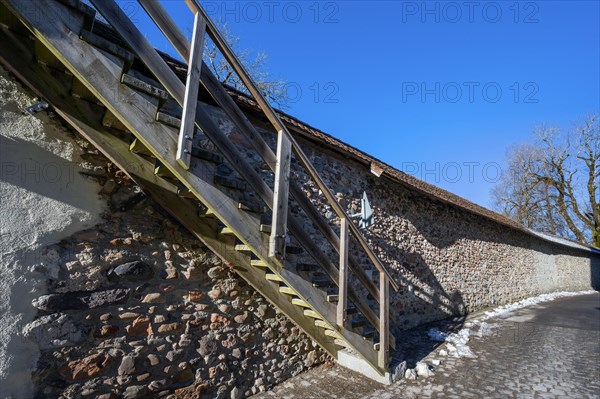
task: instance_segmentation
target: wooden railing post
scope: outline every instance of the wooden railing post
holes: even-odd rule
[[[389,335],[389,283],[385,273],[380,273],[380,301],[379,299],[380,309],[379,322],[380,324],[379,329],[380,343],[378,360],[380,368],[387,369],[389,360],[389,342],[390,344]]]
[[[347,315],[348,279],[348,222],[347,218],[340,218],[340,236],[339,259],[339,280],[338,284],[339,290],[338,294],[337,315],[337,325],[344,329]]]
[[[197,11],[194,16],[194,22],[190,53],[188,63],[187,77],[184,100],[181,124],[178,141],[176,159],[179,164],[185,169],[189,169],[191,160],[192,143],[195,127],[196,106],[198,99],[199,84],[202,64],[202,56],[204,44],[204,38],[206,27],[206,22],[201,13]]]
[[[274,258],[282,262],[285,256],[287,221],[287,213],[288,206],[291,151],[292,144],[289,138],[283,130],[279,130],[278,135],[275,174],[273,204],[272,227],[269,245],[269,256]]]

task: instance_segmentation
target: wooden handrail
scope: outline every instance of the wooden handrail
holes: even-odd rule
[[[287,136],[295,155],[325,196],[329,204],[334,210],[339,218],[349,218],[347,212],[343,209],[327,186],[324,182],[312,163],[282,122],[279,117],[268,102],[264,97],[244,67],[203,8],[197,0],[185,0],[188,6],[192,12],[200,12],[207,21],[207,31],[223,55],[246,86],[260,107],[277,131]],[[399,286],[394,280],[378,258],[369,247],[364,238],[356,226],[350,222],[350,230],[379,272],[384,274],[388,277],[390,284],[395,291],[399,290]]]

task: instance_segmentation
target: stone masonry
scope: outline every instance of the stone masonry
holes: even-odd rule
[[[42,250],[44,262],[38,270],[59,269],[58,277],[47,280],[49,293],[34,300],[32,305],[39,310],[38,317],[23,329],[24,336],[38,343],[41,353],[34,375],[39,397],[77,398],[81,397],[124,398],[163,397],[174,393],[178,397],[197,397],[201,394],[218,397],[240,397],[259,392],[325,359],[324,353],[296,327],[198,241],[160,210],[118,171],[113,168],[86,143],[78,142],[95,157],[99,168],[93,178],[102,184],[101,195],[106,199],[111,210],[104,215],[104,221],[92,229],[84,230]]]
[[[61,195],[67,198],[90,198],[103,204],[93,226],[83,225],[76,231],[66,231],[53,242],[36,247],[35,263],[19,265],[35,287],[21,291],[18,283],[6,288],[12,298],[24,297],[30,314],[10,325],[21,340],[37,349],[36,355],[30,359],[35,398],[138,398],[149,397],[194,398],[200,397],[239,398],[258,393],[329,358],[321,349],[222,262],[138,189],[127,177],[86,141],[63,128],[55,142],[69,142],[79,155],[70,161],[83,181],[61,187]],[[386,176],[376,177],[365,165],[322,143],[300,139],[301,144],[340,202],[352,213],[357,212],[362,191],[368,192],[377,223],[363,234],[402,287],[399,292],[392,294],[390,312],[395,332],[426,322],[558,290],[580,290],[599,287],[600,257],[584,250],[553,243],[430,196]],[[267,167],[219,109],[207,105],[212,115],[268,182],[273,178]],[[335,230],[339,223],[319,192],[295,160],[292,164],[292,178],[299,183]],[[336,263],[336,255],[311,222],[305,221],[305,228]],[[354,241],[350,243],[350,252],[369,270],[373,270]],[[263,129],[262,133],[274,149],[276,135]],[[16,205],[19,198],[7,196],[12,201],[1,205],[8,208]],[[292,213],[303,216],[297,204],[290,203]],[[15,264],[1,263],[2,270],[15,270]],[[32,223],[24,227],[34,232],[41,224]],[[56,119],[42,122],[48,128],[57,124]],[[6,357],[7,370],[17,353]],[[43,115],[21,117],[34,120],[47,118]],[[224,164],[221,173],[236,174]],[[9,373],[1,375],[0,385],[7,381]],[[22,103],[34,101],[27,93]],[[45,213],[31,205],[30,212]],[[18,119],[16,110],[11,110],[12,119]],[[14,84],[12,90],[26,91]]]

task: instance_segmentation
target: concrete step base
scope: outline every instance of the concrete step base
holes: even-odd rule
[[[386,372],[385,375],[381,375],[376,371],[363,359],[348,349],[345,349],[338,351],[337,363],[341,366],[356,372],[384,385],[390,385],[392,382],[392,377],[390,372]]]

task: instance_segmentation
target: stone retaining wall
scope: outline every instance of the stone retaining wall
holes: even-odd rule
[[[52,267],[59,269],[58,278],[49,281],[48,294],[39,297],[32,302],[39,311],[37,319],[24,327],[24,336],[37,342],[41,351],[33,379],[43,397],[77,398],[81,397],[124,398],[161,397],[174,393],[181,397],[245,397],[278,383],[325,359],[324,353],[296,327],[198,241],[141,195],[132,184],[114,177],[105,181],[102,190],[113,211],[105,214],[103,222],[92,229],[80,232],[44,249],[45,254],[52,252]]]
[[[97,397],[101,398],[180,397],[242,397],[261,391],[327,359],[322,350],[200,243],[147,198],[86,141],[62,128],[59,122],[44,112],[34,116],[22,116],[21,109],[35,100],[0,69],[2,140],[2,227],[3,241],[1,271],[5,277],[0,291],[4,331],[0,337],[0,397]],[[322,145],[301,141],[303,147],[343,205],[356,213],[363,190],[369,194],[377,223],[364,234],[403,288],[392,296],[390,312],[396,331],[422,323],[557,290],[580,290],[598,287],[599,256],[549,242],[421,194],[384,176],[376,177],[364,165],[325,149]],[[74,172],[63,180],[23,184],[23,178],[12,179],[6,168],[6,148],[10,141],[12,149],[27,148],[27,152],[11,151],[11,162],[17,164],[34,156],[47,167],[56,155]],[[268,170],[219,109],[211,108],[211,113],[261,172],[270,179]],[[338,223],[316,188],[294,162],[292,175],[336,228]],[[335,255],[310,222],[305,227],[334,259]],[[369,269],[355,242],[350,251]],[[275,135],[262,131],[273,147]],[[292,203],[291,210],[301,216],[298,206]]]
[[[0,68],[0,110],[2,221],[1,279],[0,398],[115,398],[168,397],[194,398],[201,397],[240,398],[261,391],[327,359],[326,354],[312,341],[197,240],[149,199],[89,143],[65,129],[51,113],[25,115],[21,110],[37,101],[4,70]],[[62,179],[49,174],[56,165],[62,166]]]

